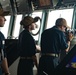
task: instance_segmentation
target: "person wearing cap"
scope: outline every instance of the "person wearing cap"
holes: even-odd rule
[[[64,34],[66,28],[68,27],[67,24],[66,20],[63,18],[58,18],[55,23],[55,24],[56,25],[51,28],[44,30],[41,36],[41,45],[40,43],[41,47],[41,56],[39,60],[39,62],[38,75],[46,75],[44,74],[49,75],[51,75],[53,72],[53,74],[57,72],[54,72],[56,67],[59,63],[59,55],[62,49],[63,50],[69,49],[70,43],[70,42],[72,39],[72,34],[69,34],[69,38],[70,39],[66,40],[65,32]]]
[[[3,73],[4,71],[5,75],[10,75],[9,69],[8,66],[7,57],[6,52],[4,46],[5,48],[5,38],[2,32],[0,30],[0,75],[2,75],[2,71]],[[3,27],[5,23],[6,20],[4,16],[8,15],[10,13],[8,11],[4,11],[0,6],[0,27]]]
[[[33,75],[33,69],[35,63],[36,67],[38,67],[36,55],[36,46],[35,41],[31,34],[31,31],[34,30],[35,30],[36,26],[35,22],[37,22],[37,18],[33,18],[30,16],[26,16],[21,20],[20,25],[23,26],[23,30],[20,34],[19,36],[18,45],[19,49],[17,50],[19,50],[19,54],[20,58],[17,71],[17,75]]]

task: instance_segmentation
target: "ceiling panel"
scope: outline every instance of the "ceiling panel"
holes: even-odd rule
[[[12,11],[16,9],[16,13],[19,14],[30,14],[32,12],[32,8],[31,3],[30,1],[32,0],[12,0],[11,2],[9,1],[11,0],[0,0],[0,2],[4,10],[9,10],[12,14]],[[13,9],[11,3],[12,2],[13,1],[12,5],[13,3]]]
[[[0,2],[4,10],[7,10],[11,11],[11,7],[10,2],[9,0],[0,0]]]
[[[32,8],[30,0],[16,0],[17,5],[16,5],[18,13],[29,14],[32,12]]]

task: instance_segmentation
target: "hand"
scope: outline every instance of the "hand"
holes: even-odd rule
[[[10,75],[10,73],[5,73],[5,75]]]
[[[70,32],[69,31],[68,38],[70,42],[74,37],[74,35]]]
[[[38,45],[36,45],[36,48],[39,53],[41,50],[40,46]]]

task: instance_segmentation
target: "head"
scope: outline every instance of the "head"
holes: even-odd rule
[[[61,31],[65,32],[65,30],[68,26],[67,25],[67,21],[63,18],[58,18],[55,23],[55,24]]]
[[[35,22],[39,21],[35,19],[37,18],[33,18],[30,16],[26,16],[21,20],[20,25],[24,26],[22,27],[29,30],[33,30],[37,27],[36,26]]]
[[[9,11],[5,11],[1,8],[3,7],[0,7],[0,27],[3,27],[4,25],[6,20],[4,16],[8,15],[9,13]]]

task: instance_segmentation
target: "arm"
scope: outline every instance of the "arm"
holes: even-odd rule
[[[71,42],[74,36],[73,34],[69,32],[68,35],[68,41],[67,39],[68,43],[67,41],[68,47],[66,50],[66,52],[68,52],[70,48],[70,40]]]
[[[10,75],[8,65],[6,56],[2,61],[2,68],[5,73],[5,75]]]
[[[32,56],[32,58],[36,66],[36,68],[38,68],[37,59],[36,55]]]
[[[36,45],[36,48],[37,52],[41,52],[41,49],[39,45]]]
[[[32,56],[34,63],[37,69],[37,74],[35,75],[38,75],[38,67],[37,58],[35,54],[34,56]]]
[[[68,44],[68,48],[66,49],[66,53],[69,51],[70,47],[70,41],[68,41],[67,44]]]

